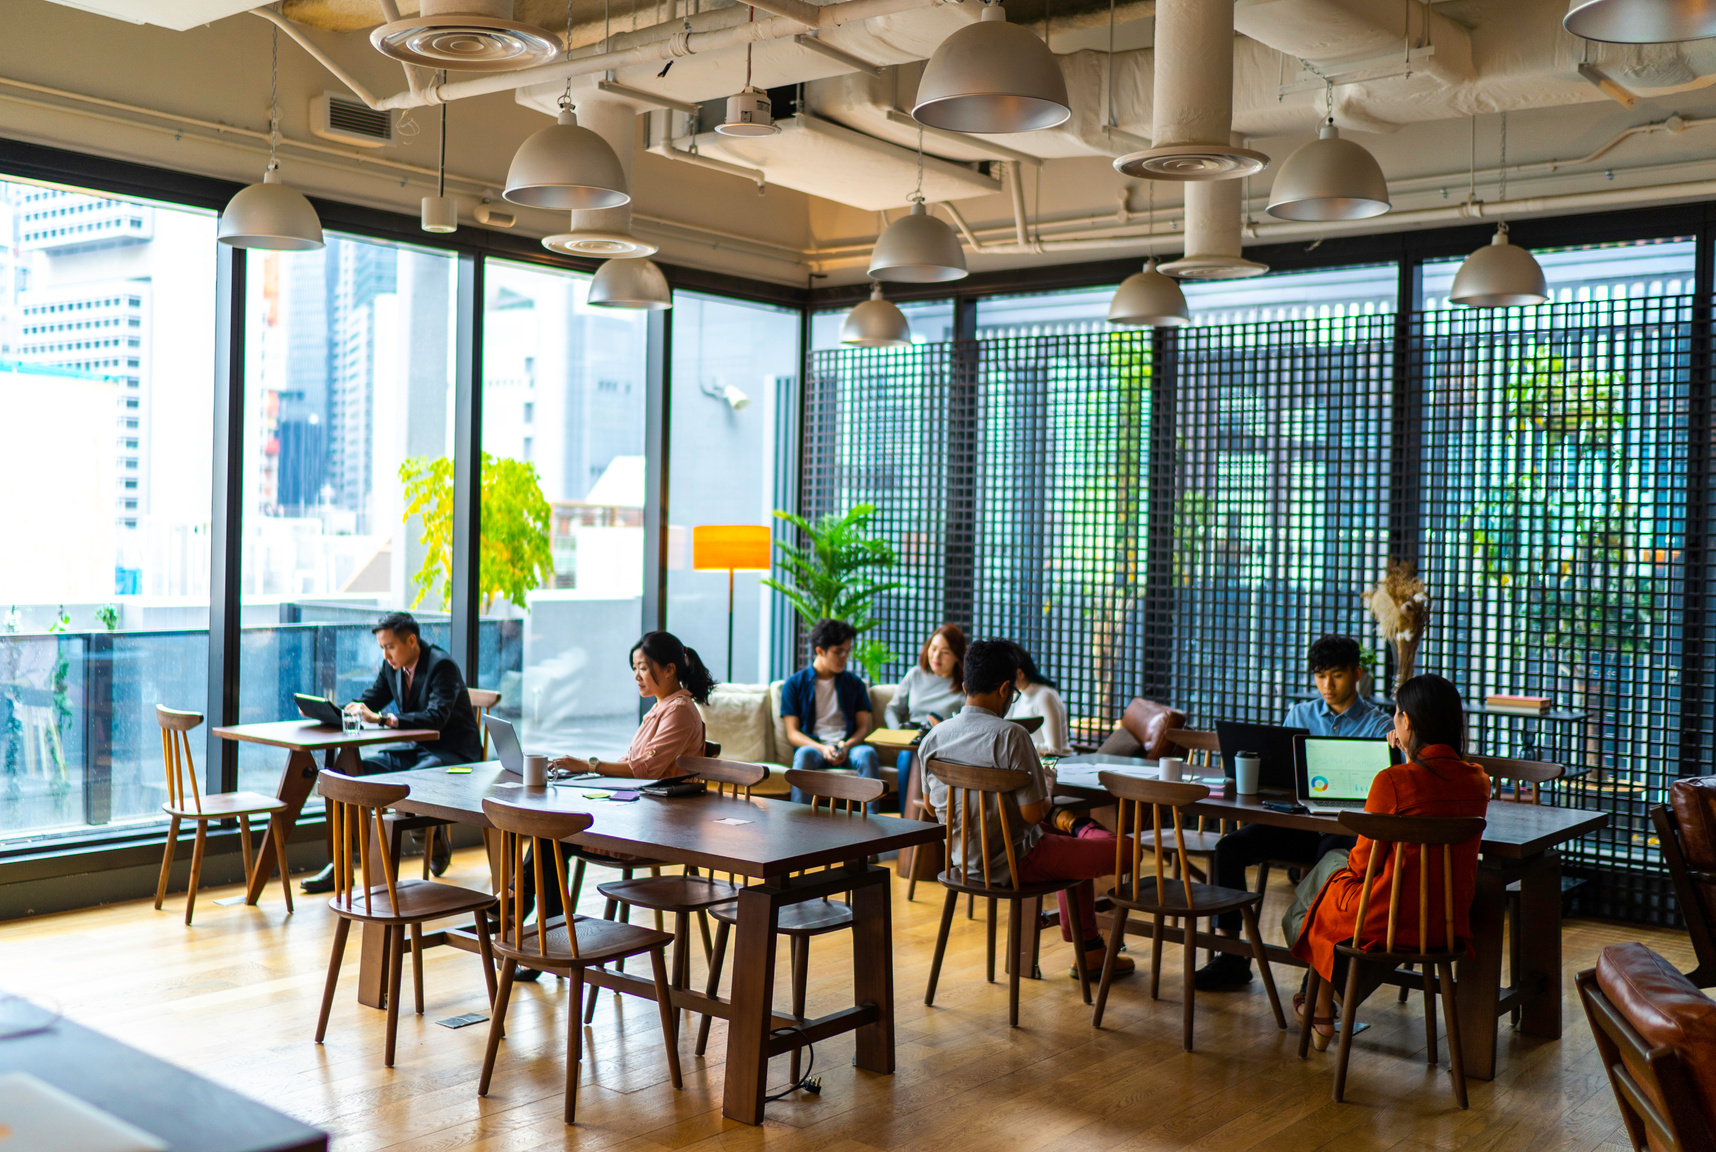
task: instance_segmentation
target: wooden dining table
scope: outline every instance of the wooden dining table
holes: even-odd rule
[[[891,870],[869,863],[872,856],[941,840],[943,829],[937,824],[877,815],[848,816],[776,799],[700,796],[613,802],[572,781],[529,789],[495,762],[472,764],[468,773],[432,768],[391,775],[387,781],[412,788],[393,810],[492,829],[481,807],[485,796],[551,811],[592,813],[593,825],[567,841],[583,847],[735,874],[754,881],[739,891],[731,999],[725,999],[688,988],[672,990],[675,1007],[728,1020],[723,1113],[748,1125],[762,1123],[768,1059],[838,1034],[855,1032],[857,1067],[886,1074],[895,1070]],[[848,893],[853,914],[853,1005],[815,1018],[801,1018],[774,1008],[776,929],[780,910],[791,904]],[[588,970],[585,982],[654,999],[654,983],[623,971]],[[464,934],[453,930],[436,942],[460,945]],[[364,964],[377,963],[382,952],[364,948]]]
[[[419,742],[438,739],[439,731],[426,729],[361,729],[350,734],[337,727],[303,719],[280,721],[215,727],[212,734],[223,739],[282,748],[288,753],[276,795],[286,806],[270,816],[269,834],[264,836],[246,890],[246,903],[255,904],[275,865],[274,828],[277,822],[281,830],[280,843],[288,843],[319,770],[315,752],[334,752],[333,769],[348,775],[359,774],[360,749],[376,745]],[[282,874],[290,884],[288,873],[283,866]]]
[[[1557,846],[1607,826],[1608,813],[1497,800],[1489,802],[1471,918],[1475,955],[1457,964],[1460,1028],[1467,1076],[1483,1079],[1494,1078],[1498,1038],[1498,1018],[1519,1010],[1519,1030],[1526,1035],[1558,1040],[1562,1032],[1561,887]],[[1264,789],[1257,796],[1206,799],[1187,806],[1184,813],[1219,820],[1258,823],[1325,834],[1343,834],[1335,815],[1282,812],[1262,806],[1267,801],[1292,803],[1293,793]],[[1510,971],[1511,986],[1502,986],[1503,957],[1507,951],[1504,924],[1509,886],[1517,883],[1519,905],[1517,971]],[[1057,779],[1056,794],[1088,799],[1106,798],[1107,793],[1080,773],[1073,780]],[[1200,931],[1196,946],[1250,956],[1249,942]],[[1270,962],[1304,966],[1285,946],[1267,946]],[[1123,770],[1155,778],[1155,763],[1139,760]],[[1153,926],[1129,921],[1128,934],[1149,937]],[[1164,928],[1164,940],[1182,940],[1179,927]],[[1060,763],[1076,767],[1083,757],[1072,757]]]

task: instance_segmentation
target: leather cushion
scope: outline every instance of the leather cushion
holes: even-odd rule
[[[1149,760],[1173,753],[1173,746],[1167,736],[1170,731],[1186,727],[1186,714],[1167,705],[1141,698],[1134,698],[1126,709],[1120,725],[1137,743],[1141,750],[1137,754]]]
[[[1716,1001],[1712,1001],[1664,958],[1637,942],[1607,946],[1598,958],[1596,977],[1599,988],[1620,1014],[1634,1027],[1648,1048],[1672,1047],[1679,1053],[1698,1096],[1702,1112],[1716,1129]],[[1637,1056],[1622,1045],[1622,1060],[1647,1095],[1655,1096]],[[1665,1111],[1663,1100],[1652,1098],[1659,1110]]]
[[[1716,777],[1678,779],[1670,786],[1669,799],[1679,831],[1680,849],[1690,870],[1716,873]],[[1692,884],[1706,919],[1716,925],[1716,886],[1692,880]]]

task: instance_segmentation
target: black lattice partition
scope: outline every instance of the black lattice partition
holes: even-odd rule
[[[1645,813],[1677,775],[1707,772],[1714,695],[1705,664],[1716,584],[1709,571],[1708,431],[1702,326],[1691,297],[1637,297],[1495,311],[1445,310],[1135,332],[1023,335],[897,349],[818,352],[807,383],[802,507],[812,515],[870,501],[902,561],[877,634],[901,657],[882,674],[897,679],[933,627],[947,619],[978,635],[1017,638],[1061,685],[1080,740],[1100,740],[1132,696],[1143,694],[1184,707],[1198,727],[1222,718],[1273,720],[1311,688],[1302,653],[1323,632],[1352,634],[1377,653],[1379,689],[1391,685],[1395,666],[1360,598],[1393,558],[1413,561],[1434,598],[1434,616],[1415,670],[1447,675],[1474,704],[1493,691],[1551,696],[1556,710],[1544,719],[1473,712],[1474,751],[1564,762],[1572,774],[1546,801],[1611,811],[1612,826],[1562,853],[1568,873],[1588,879],[1575,900],[1594,913],[1667,923],[1675,919]]]

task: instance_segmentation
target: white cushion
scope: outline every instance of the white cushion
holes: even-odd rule
[[[767,709],[770,696],[769,689],[762,685],[720,683],[711,693],[707,704],[698,706],[706,727],[706,738],[721,744],[721,758],[756,763],[772,760]]]

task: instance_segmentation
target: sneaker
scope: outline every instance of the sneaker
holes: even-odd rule
[[[1195,972],[1194,983],[1195,990],[1207,992],[1233,990],[1249,984],[1253,977],[1250,958],[1230,953],[1219,953],[1216,958]]]
[[[1106,956],[1106,944],[1085,949],[1085,964],[1088,978],[1093,982],[1099,979]],[[1114,977],[1122,977],[1132,974],[1136,968],[1136,962],[1130,957],[1123,954],[1117,955],[1113,972]],[[1071,965],[1069,969],[1069,977],[1074,979],[1078,977],[1077,965]]]

